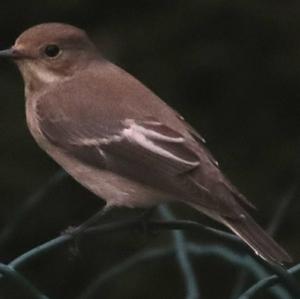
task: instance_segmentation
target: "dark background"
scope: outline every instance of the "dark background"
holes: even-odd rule
[[[57,21],[69,23],[85,29],[107,57],[130,72],[152,89],[163,99],[182,113],[189,122],[200,131],[207,140],[208,146],[219,161],[223,170],[235,184],[258,208],[254,216],[262,225],[267,226],[280,203],[291,188],[297,187],[299,182],[300,48],[300,1],[233,1],[209,0],[169,1],[91,1],[84,0],[44,1],[32,0],[23,2],[3,1],[0,6],[0,49],[9,47],[21,32],[31,26],[42,22]],[[70,178],[65,180],[49,191],[43,200],[24,216],[18,215],[19,209],[26,199],[58,170],[58,166],[36,146],[25,125],[23,84],[16,68],[10,62],[0,62],[0,228],[4,229],[11,221],[19,221],[14,230],[1,242],[0,261],[6,263],[15,257],[35,246],[53,238],[70,225],[78,224],[101,207],[102,201],[87,192]],[[169,242],[168,232],[145,235],[131,231],[102,236],[82,243],[80,256],[74,257],[68,248],[59,249],[27,266],[22,270],[39,288],[52,298],[76,298],[95,276],[127,257],[146,248]],[[124,275],[117,276],[101,289],[101,298],[184,298],[184,287],[178,267],[173,258],[138,265]],[[204,298],[227,298],[234,284],[239,269],[224,262],[212,259],[192,259]],[[292,255],[298,262],[300,257],[299,217],[300,213],[299,192],[294,195],[275,237]],[[25,298],[3,280],[0,286],[1,298]],[[180,206],[173,209],[181,218],[207,220],[193,212]],[[204,244],[211,241],[193,233],[190,237]],[[117,217],[129,217],[133,211],[122,211]]]

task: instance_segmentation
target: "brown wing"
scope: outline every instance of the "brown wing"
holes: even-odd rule
[[[165,191],[185,200],[190,200],[208,209],[234,218],[238,214],[239,206],[236,201],[241,199],[221,173],[211,155],[201,143],[196,141],[190,133],[191,129],[188,125],[179,119],[174,111],[140,83],[125,73],[109,65],[107,72],[102,67],[100,76],[92,77],[88,80],[83,76],[81,82],[86,88],[74,90],[74,84],[65,81],[60,90],[43,96],[48,99],[40,100],[37,107],[40,123],[40,128],[49,141],[58,146],[80,161],[89,164],[94,167],[105,168],[125,176],[131,179]]]
[[[188,131],[198,143],[199,145],[205,153],[205,154],[216,167],[219,168],[219,164],[218,162],[213,156],[206,146],[206,140],[199,134],[197,130],[188,123],[185,121],[184,117],[177,113],[177,117],[183,122],[186,127]],[[247,200],[247,198],[241,193],[239,191],[227,178],[223,176],[222,180],[222,184],[224,184],[228,190],[226,191],[230,191],[237,201],[243,205],[245,205],[253,209],[257,209],[256,208],[253,203]]]

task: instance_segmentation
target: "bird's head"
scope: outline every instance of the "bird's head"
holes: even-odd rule
[[[6,50],[0,51],[0,57],[10,57],[16,62],[22,74],[26,84],[36,82],[48,84],[54,82],[60,81],[65,78],[73,75],[78,70],[84,67],[99,55],[96,50],[94,45],[83,30],[70,25],[58,23],[45,23],[30,28],[22,33],[17,39],[14,45],[10,48]]]

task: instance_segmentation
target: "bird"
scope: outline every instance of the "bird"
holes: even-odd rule
[[[265,232],[255,221],[247,210],[255,206],[245,198],[222,172],[217,162],[208,149],[203,138],[182,116],[137,79],[121,68],[105,58],[90,39],[85,31],[72,25],[61,23],[42,23],[25,30],[16,40],[11,48],[0,51],[0,57],[9,57],[15,62],[21,73],[25,84],[26,119],[30,131],[37,144],[79,183],[106,202],[105,209],[113,207],[148,208],[164,203],[180,202],[189,206],[225,225],[244,241],[256,254],[269,263],[279,264],[290,263],[292,260],[288,253]]]

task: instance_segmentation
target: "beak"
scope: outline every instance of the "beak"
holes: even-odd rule
[[[9,58],[16,59],[21,58],[23,57],[22,53],[21,53],[13,47],[10,48],[5,50],[1,50],[0,53],[0,59],[3,58]]]

